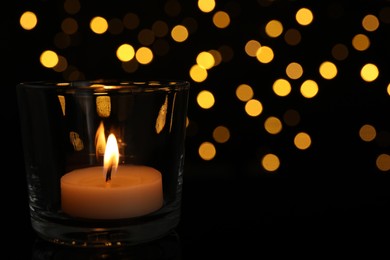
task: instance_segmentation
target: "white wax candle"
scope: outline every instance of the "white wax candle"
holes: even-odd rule
[[[116,219],[136,217],[148,214],[161,208],[163,204],[162,177],[160,172],[153,168],[145,166],[140,166],[120,165],[109,182],[106,182],[103,173],[103,167],[92,167],[74,170],[64,175],[61,179],[61,194],[62,210],[70,216],[93,219]]]

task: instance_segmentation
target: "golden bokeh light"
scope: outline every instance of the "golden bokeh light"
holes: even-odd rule
[[[174,41],[179,42],[183,42],[188,39],[189,33],[186,27],[182,25],[176,25],[171,31],[171,36]]]
[[[197,102],[200,107],[204,109],[209,109],[214,106],[215,102],[215,100],[214,96],[210,91],[206,90],[203,90],[199,92],[197,96]]]
[[[371,32],[376,31],[379,27],[379,20],[375,15],[371,14],[367,14],[363,19],[362,21],[362,25],[365,30],[369,32]]]
[[[269,63],[273,60],[274,56],[274,53],[272,49],[268,46],[262,46],[257,50],[256,55],[256,57],[259,62],[264,63],[264,64]]]
[[[356,34],[352,39],[352,45],[356,50],[360,51],[364,51],[368,49],[370,45],[370,40],[366,35],[362,34]]]
[[[280,119],[274,116],[270,116],[265,120],[264,125],[265,130],[270,134],[277,134],[281,132],[282,130],[282,123]]]
[[[208,161],[213,159],[216,155],[216,149],[213,143],[209,142],[205,141],[207,142],[204,142],[199,146],[198,151],[199,156],[204,160]]]
[[[290,62],[286,68],[286,75],[291,79],[299,79],[303,74],[303,68],[299,63],[295,62]]]
[[[228,27],[230,23],[230,17],[227,12],[221,11],[217,11],[213,16],[213,21],[214,25],[218,28],[223,29]]]
[[[133,59],[135,55],[135,51],[133,46],[129,44],[126,43],[121,45],[117,48],[116,54],[117,58],[121,61],[125,62],[129,61]]]
[[[254,93],[253,89],[250,85],[246,84],[240,84],[236,89],[235,94],[236,92],[236,97],[241,101],[245,102],[253,98]]]
[[[301,25],[304,26],[306,26],[312,23],[314,18],[314,16],[311,10],[307,8],[300,8],[296,13],[295,17],[297,22]]]
[[[325,79],[329,79],[327,80],[334,79],[337,75],[338,71],[336,65],[332,62],[329,61],[325,61],[320,64],[319,71],[320,75]]]
[[[19,22],[21,27],[26,30],[31,30],[35,28],[38,22],[37,16],[36,16],[34,12],[29,11],[25,11],[20,17]]]
[[[369,142],[374,140],[376,136],[376,131],[375,127],[369,124],[364,124],[359,130],[359,135],[362,140],[366,142]]]
[[[280,160],[278,156],[274,154],[270,153],[265,155],[264,155],[261,160],[261,164],[264,169],[269,172],[275,172],[280,166]]]
[[[288,80],[281,78],[279,79],[278,79],[273,83],[272,88],[274,92],[277,96],[281,96],[282,97],[286,96],[290,94],[292,88],[290,83]]]
[[[212,135],[214,140],[219,143],[226,143],[230,138],[230,132],[228,128],[226,126],[220,125],[221,126],[217,126],[213,131]]]
[[[376,161],[376,165],[379,170],[385,172],[390,171],[390,155],[388,154],[381,154],[377,157]]]
[[[294,144],[297,148],[301,150],[305,150],[309,148],[310,147],[312,142],[311,139],[310,135],[304,132],[299,132],[301,133],[296,134],[294,138]]]
[[[203,13],[208,13],[214,10],[216,4],[215,0],[198,0],[197,4],[200,11],[205,12]]]
[[[369,63],[363,66],[360,72],[360,75],[363,80],[367,82],[371,82],[375,80],[376,80],[379,75],[379,71],[378,67],[375,64]]]
[[[212,68],[214,66],[215,62],[214,57],[211,53],[203,51],[198,54],[196,58],[196,63],[201,67],[202,67],[207,70]]]
[[[312,98],[317,95],[317,94],[319,90],[317,83],[313,80],[308,79],[303,82],[300,88],[300,91],[303,97],[308,98]]]
[[[245,111],[249,116],[254,117],[258,116],[262,113],[263,109],[263,105],[262,104],[259,100],[255,99],[250,99],[250,100],[246,102],[245,107]]]
[[[95,16],[97,17],[93,17],[90,22],[90,28],[94,33],[99,34],[103,34],[107,31],[108,27],[108,23],[106,19],[100,16]]]
[[[45,50],[40,56],[40,61],[43,66],[47,68],[51,68],[55,67],[58,63],[59,62],[59,58],[56,52],[55,52],[51,50]]]
[[[139,63],[144,65],[148,64],[152,62],[154,56],[152,50],[147,47],[141,47],[136,51],[135,55],[136,59]]]
[[[208,73],[206,69],[202,67],[197,64],[194,64],[190,69],[189,73],[192,80],[196,82],[202,82],[207,79]]]
[[[283,32],[283,27],[282,23],[278,20],[271,20],[266,24],[265,29],[266,34],[270,37],[273,38],[279,37]]]
[[[259,41],[255,40],[249,40],[245,45],[245,51],[248,56],[252,57],[256,57],[257,50],[261,47],[261,45]]]

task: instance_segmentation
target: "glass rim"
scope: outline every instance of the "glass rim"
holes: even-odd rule
[[[97,79],[93,80],[85,80],[63,81],[46,80],[36,81],[31,81],[21,82],[16,86],[20,87],[40,89],[52,89],[75,90],[79,89],[82,90],[104,90],[108,91],[113,90],[149,91],[166,90],[184,90],[190,88],[190,82],[186,80],[171,80],[167,79],[147,80],[133,80],[111,79]]]

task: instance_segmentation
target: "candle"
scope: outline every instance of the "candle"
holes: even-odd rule
[[[161,173],[157,170],[148,166],[126,165],[117,166],[119,155],[115,137],[111,134],[107,141],[107,145],[104,157],[104,167],[97,166],[74,170],[64,175],[61,179],[61,196],[62,210],[69,215],[76,217],[94,219],[116,219],[136,217],[148,214],[157,210],[163,206],[162,178]],[[113,139],[117,147],[112,148]]]

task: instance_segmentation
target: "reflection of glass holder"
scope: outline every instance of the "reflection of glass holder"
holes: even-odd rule
[[[42,238],[55,243],[78,247],[106,247],[130,245],[147,242],[163,236],[177,226],[180,218],[180,210],[187,108],[189,89],[189,83],[185,81],[158,81],[138,82],[101,80],[63,83],[47,82],[20,83],[17,88],[29,198],[32,227]]]
[[[172,232],[162,238],[146,243],[138,245],[112,248],[78,248],[58,245],[46,241],[40,238],[36,239],[33,247],[32,260],[66,260],[73,259],[71,260],[98,259],[112,259],[119,260],[123,259],[140,260],[181,260],[181,253],[180,240],[178,235],[176,232]]]

